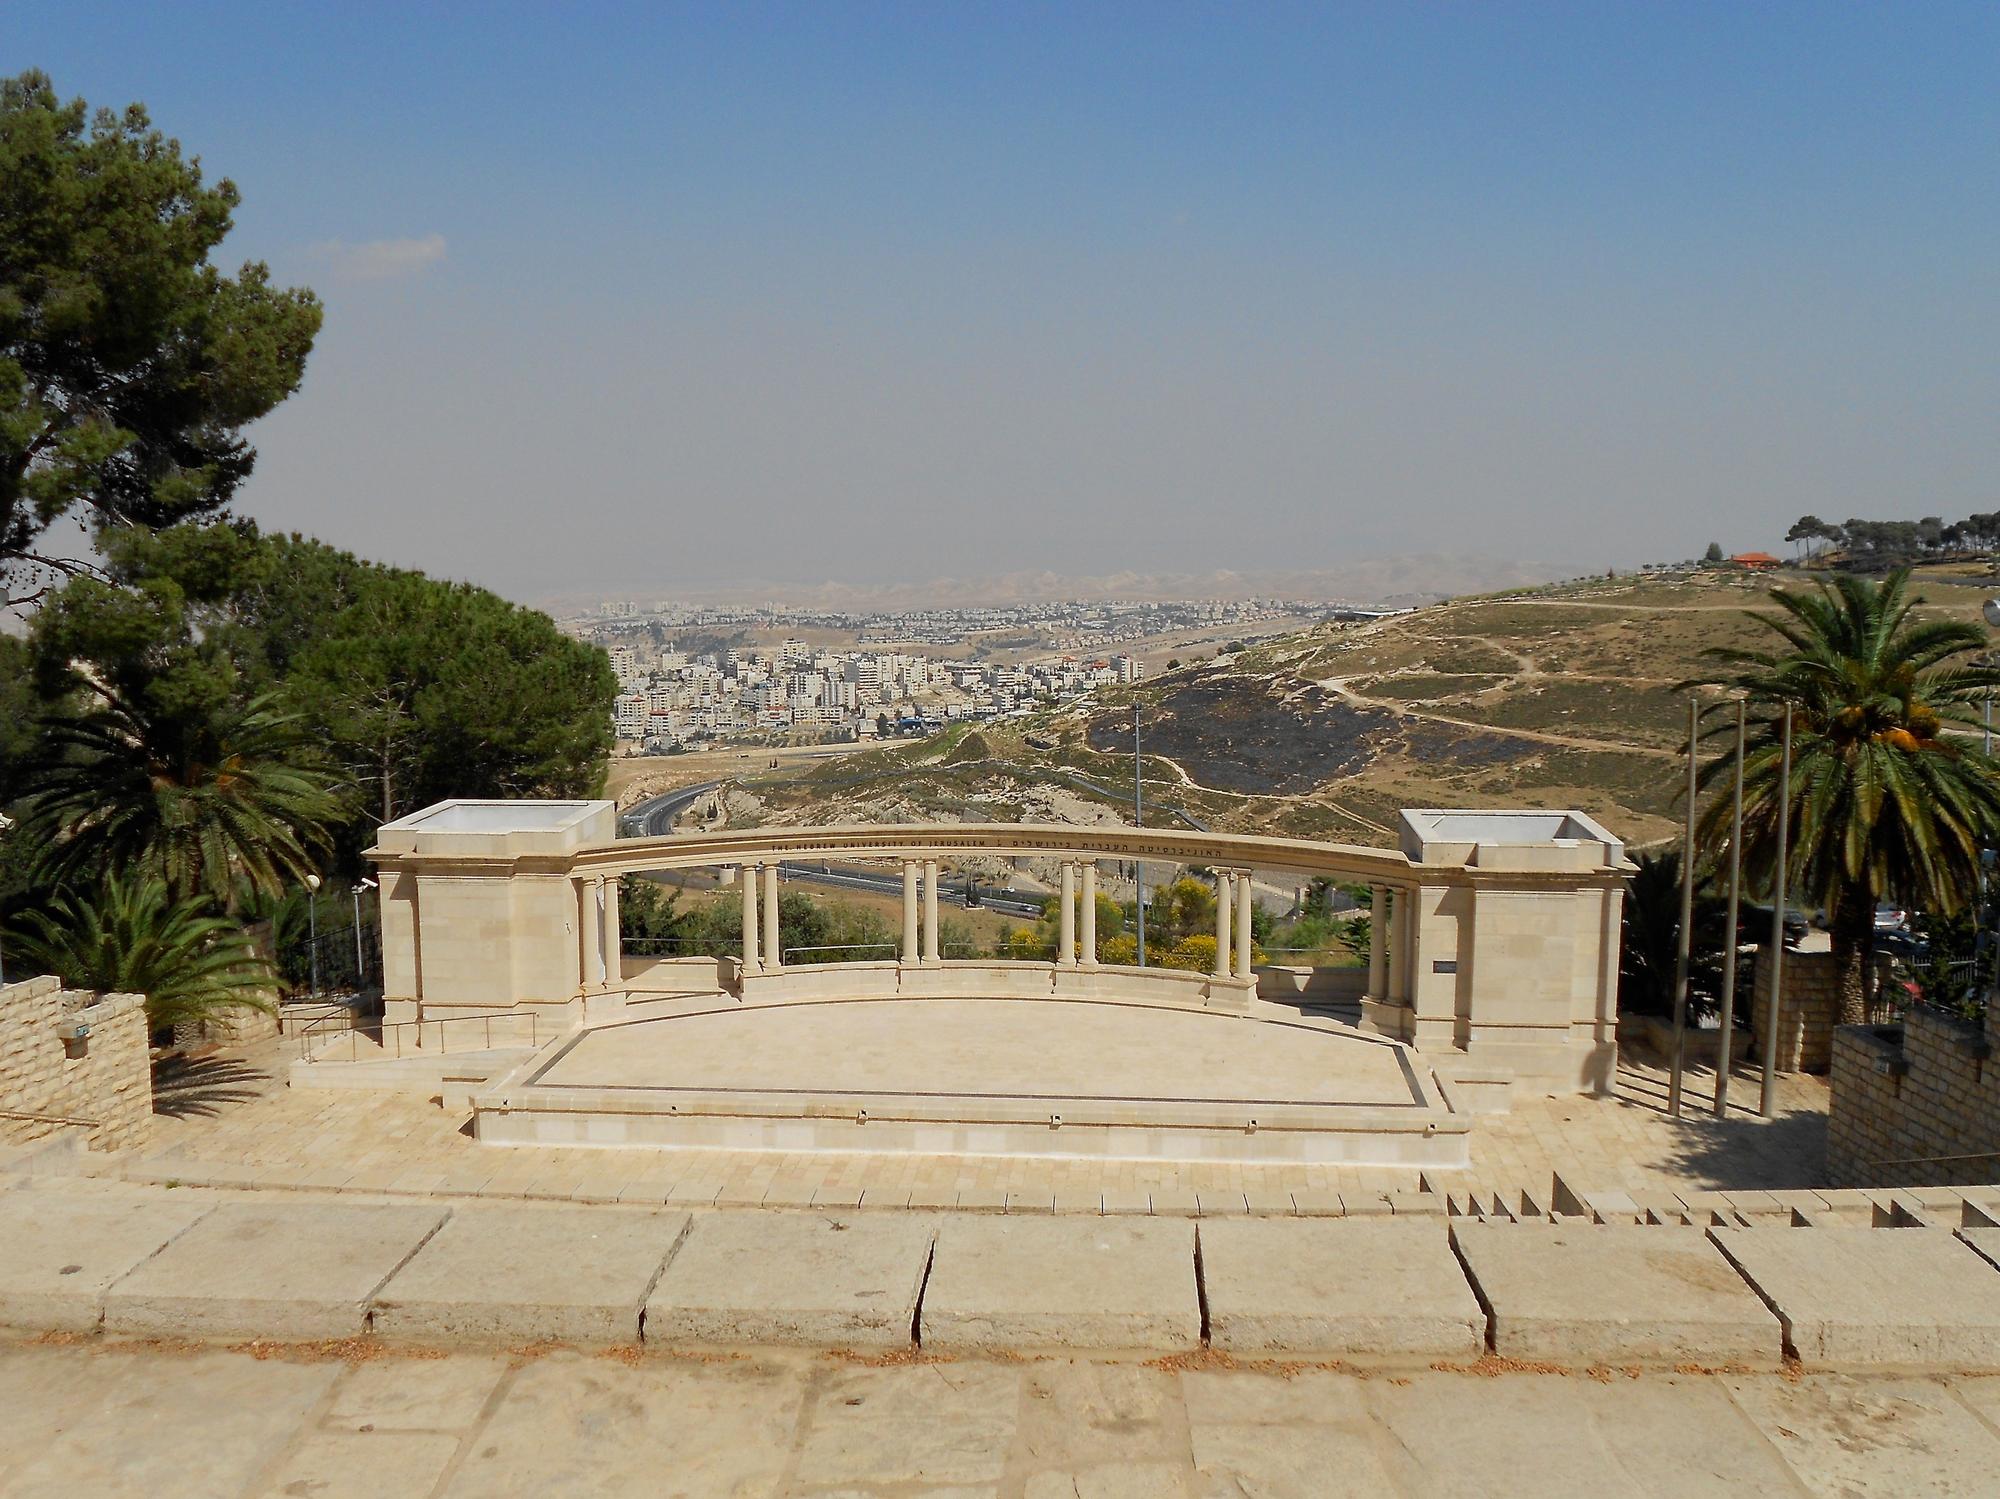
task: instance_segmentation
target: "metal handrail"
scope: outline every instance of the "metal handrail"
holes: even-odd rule
[[[782,949],[784,958],[788,962],[795,954],[833,952],[886,951],[893,955],[899,950],[899,944],[894,941],[834,945],[801,946]]]
[[[525,1018],[528,1025],[528,1045],[531,1050],[539,1047],[539,1011],[530,1009],[486,1012],[380,1024],[377,1028],[381,1034],[379,1044],[387,1060],[400,1060],[404,1054],[402,1042],[404,1032],[415,1028],[417,1035],[416,1052],[426,1055],[443,1055],[449,1051],[446,1028],[476,1021],[484,1022],[482,1046],[471,1049],[491,1050],[493,1046],[492,1022],[497,1019],[517,1024]],[[423,1027],[437,1028],[438,1043],[435,1050],[422,1046]],[[359,1026],[349,1029],[350,1045],[350,1062],[358,1061]],[[326,1060],[325,1056],[307,1051],[301,1060],[314,1063]],[[391,1035],[394,1039],[393,1057],[389,1055]]]
[[[99,1128],[103,1121],[69,1116],[6,1109],[0,1109],[0,1119],[91,1128]]]
[[[330,1000],[312,998],[302,1002],[308,1004],[318,1003],[326,1006],[325,1011],[308,1022],[295,1035],[300,1044],[301,1055],[309,1058],[310,1048],[307,1038],[312,1036],[322,1025],[336,1018],[348,1019],[350,1031],[354,1028],[354,1022],[361,1018],[358,1010],[355,1006],[342,1005]]]
[[[1877,1160],[1866,1163],[1871,1167],[1893,1167],[1923,1164],[1945,1164],[1969,1161],[2000,1159],[2000,1150],[1953,1155]]]

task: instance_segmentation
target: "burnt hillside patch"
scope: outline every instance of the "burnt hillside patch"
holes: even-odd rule
[[[1144,723],[1144,749],[1176,760],[1200,785],[1247,794],[1288,794],[1308,791],[1331,779],[1354,774],[1369,762],[1377,745],[1397,728],[1392,714],[1354,707],[1314,686],[1284,698],[1260,681],[1212,673],[1175,685],[1151,699]],[[1094,718],[1087,731],[1087,743],[1102,754],[1130,753],[1130,719],[1121,713]]]

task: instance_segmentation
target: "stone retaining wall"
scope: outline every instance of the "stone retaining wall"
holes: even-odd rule
[[[1837,973],[1831,952],[1800,952],[1787,949],[1784,964],[1784,995],[1779,1011],[1778,1071],[1826,1072],[1832,1064],[1833,1036],[1839,1022]],[[1771,984],[1771,950],[1768,944],[1758,947],[1755,961],[1752,1030],[1760,1054],[1767,1021]]]
[[[135,995],[95,995],[65,990],[55,977],[41,977],[0,987],[0,1110],[92,1121],[91,1148],[118,1149],[145,1143],[152,1120],[151,1071],[143,997]],[[59,1122],[0,1118],[0,1140],[18,1144],[71,1128]],[[90,1034],[81,1056],[71,1058],[57,1032],[60,1022],[73,1019],[89,1023]]]
[[[1900,1026],[1841,1027],[1834,1035],[1827,1151],[1829,1176],[1835,1183],[1861,1185],[1954,1185],[2000,1180],[2000,1065],[1993,1060],[1990,1036],[2000,1031],[2000,1002],[1990,1001],[1986,1025],[1914,1006]]]

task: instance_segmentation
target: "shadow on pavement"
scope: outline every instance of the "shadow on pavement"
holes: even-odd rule
[[[225,1057],[195,1058],[173,1056],[156,1063],[153,1072],[153,1112],[175,1118],[216,1116],[224,1105],[251,1101],[266,1092],[273,1074],[238,1059]]]

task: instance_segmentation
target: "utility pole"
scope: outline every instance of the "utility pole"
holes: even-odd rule
[[[1143,861],[1135,859],[1136,919],[1136,965],[1142,968],[1146,966],[1145,912],[1145,882]],[[1140,748],[1140,704],[1135,700],[1133,706],[1134,782],[1134,806],[1135,828],[1143,828],[1142,767]]]
[[[1736,726],[1734,760],[1734,794],[1730,848],[1730,871],[1726,939],[1719,1020],[1717,1078],[1714,1097],[1714,1114],[1718,1119],[1726,1116],[1734,1018],[1734,998],[1739,932],[1746,720],[1746,703],[1740,696],[1736,703]]]
[[[1689,706],[1689,727],[1685,827],[1682,855],[1682,888],[1674,990],[1668,1109],[1669,1117],[1680,1117],[1684,1073],[1685,1039],[1691,964],[1691,931],[1695,877],[1695,840],[1699,698],[1691,695]]]
[[[1760,1101],[1760,1117],[1771,1118],[1775,1109],[1776,1057],[1779,1034],[1779,1016],[1783,993],[1784,922],[1787,893],[1787,856],[1793,727],[1790,705],[1784,706],[1781,733],[1781,761],[1778,785],[1778,807],[1776,859],[1773,880],[1773,910],[1771,945],[1770,984],[1762,1045],[1763,1050]]]

